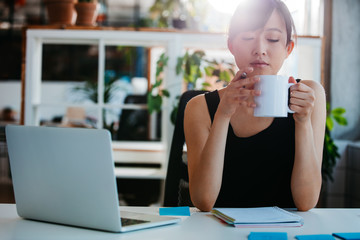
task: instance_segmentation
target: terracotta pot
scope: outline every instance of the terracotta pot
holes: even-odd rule
[[[97,15],[97,4],[95,3],[84,2],[80,2],[75,4],[75,8],[77,13],[76,25],[80,25],[93,26],[95,25],[95,23]]]
[[[44,0],[45,5],[47,9],[48,17],[50,25],[51,24],[74,24],[74,21],[76,17],[76,13],[74,9],[74,0]]]

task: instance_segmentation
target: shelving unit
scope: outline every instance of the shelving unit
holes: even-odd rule
[[[176,75],[175,69],[177,58],[182,55],[185,48],[216,49],[226,49],[226,36],[222,34],[166,31],[157,31],[146,29],[136,29],[123,28],[119,29],[107,28],[89,28],[69,27],[65,29],[34,27],[30,27],[25,31],[26,37],[26,55],[24,59],[24,68],[25,72],[23,81],[22,122],[26,125],[40,125],[40,111],[42,107],[70,107],[74,106],[88,108],[97,109],[98,128],[102,128],[103,124],[101,115],[103,108],[144,109],[147,105],[125,104],[108,104],[103,102],[102,94],[104,87],[105,53],[105,47],[110,46],[140,46],[150,48],[164,48],[169,59],[165,74],[164,87],[169,90],[171,98],[164,101],[162,112],[162,137],[160,142],[114,142],[113,146],[115,162],[127,162],[143,164],[150,163],[158,163],[161,167],[155,171],[148,169],[141,171],[132,171],[124,172],[125,168],[116,170],[118,177],[131,178],[135,177],[165,179],[167,164],[167,155],[173,128],[169,120],[170,108],[168,104],[174,101],[176,96],[181,94],[182,78]],[[83,44],[96,45],[98,49],[98,102],[91,104],[50,104],[42,101],[41,97],[42,71],[42,53],[44,44]],[[154,82],[155,70],[152,66],[150,82]],[[152,59],[151,66],[155,65],[156,59]]]

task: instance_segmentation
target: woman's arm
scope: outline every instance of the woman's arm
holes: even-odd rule
[[[306,211],[314,207],[318,200],[321,188],[322,179],[321,174],[322,156],[325,130],[326,114],[326,107],[325,92],[321,85],[313,81],[304,81],[291,87],[291,91],[290,108],[295,111],[294,115],[295,125],[295,158],[291,181],[291,188],[294,201],[297,208],[301,211]]]
[[[217,198],[221,185],[222,181],[223,163],[227,131],[229,122],[229,119],[223,118],[216,113],[213,124],[211,123],[204,96],[199,96],[190,101],[187,105],[185,112],[184,126],[187,149],[189,180],[189,187],[191,199],[194,205],[202,211],[210,211],[212,208]]]
[[[218,196],[222,182],[222,178],[225,149],[228,128],[231,117],[238,107],[243,104],[253,108],[252,104],[247,102],[248,97],[252,95],[257,95],[260,93],[243,88],[244,85],[247,86],[253,85],[259,79],[241,79],[238,73],[232,82],[226,88],[222,90],[220,102],[212,124],[209,114],[205,98],[203,95],[197,96],[190,101],[185,109],[184,124],[185,137],[187,146],[190,196],[193,203],[196,207],[203,211],[210,211],[214,205]]]

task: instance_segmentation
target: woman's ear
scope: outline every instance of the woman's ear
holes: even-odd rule
[[[287,57],[290,55],[294,48],[294,41],[290,41],[286,48],[287,48]]]

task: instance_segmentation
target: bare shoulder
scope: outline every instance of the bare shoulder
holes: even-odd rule
[[[202,122],[204,125],[204,121],[207,122],[207,120],[210,124],[210,118],[208,112],[208,110],[204,94],[203,94],[196,96],[189,101],[186,106],[185,111],[185,121],[193,121]]]
[[[206,102],[204,94],[200,94],[192,98],[187,104],[185,110],[185,114],[195,112],[200,110],[200,111],[206,107]]]

